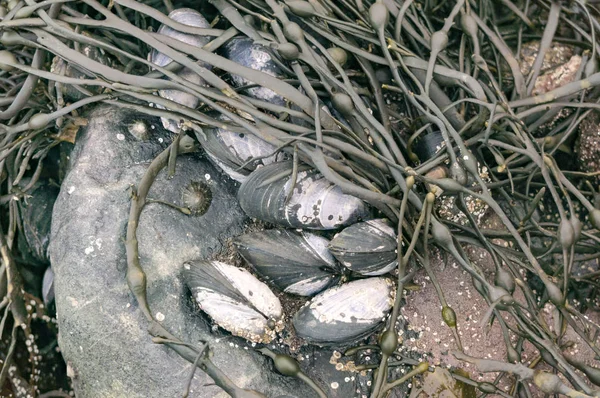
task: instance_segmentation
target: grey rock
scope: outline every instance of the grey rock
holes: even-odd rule
[[[79,135],[71,157],[71,167],[54,207],[49,253],[55,277],[55,289],[60,348],[71,371],[77,398],[98,397],[176,397],[182,395],[191,365],[167,348],[153,343],[147,331],[148,324],[128,289],[125,279],[126,261],[124,239],[130,204],[131,186],[137,184],[149,163],[169,142],[171,134],[162,128],[160,121],[112,107],[100,107],[90,113],[88,127]],[[221,250],[228,238],[241,233],[245,217],[238,205],[232,187],[219,178],[219,172],[197,154],[178,157],[176,175],[169,181],[163,169],[148,196],[181,205],[181,188],[192,180],[210,181],[213,192],[213,201],[206,214],[200,217],[187,217],[164,205],[149,203],[142,214],[138,231],[141,264],[147,275],[149,304],[154,315],[169,331],[193,345],[206,340],[214,353],[213,362],[240,387],[254,389],[272,397],[287,395],[310,398],[316,395],[297,379],[280,376],[273,369],[271,361],[247,347],[247,342],[213,329],[208,321],[194,307],[181,279],[182,264],[186,261],[210,257]],[[202,371],[196,370],[190,397],[227,397]],[[129,133],[127,125],[136,120],[146,123],[150,131],[148,141],[141,141]]]

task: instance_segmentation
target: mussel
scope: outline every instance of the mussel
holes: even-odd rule
[[[282,152],[275,154],[277,147],[248,132],[240,131],[231,131],[225,128],[206,128],[203,133],[196,132],[196,136],[210,159],[233,179],[240,182],[244,182],[249,174],[259,166],[268,164],[285,159],[285,154]],[[228,118],[219,114],[215,119],[225,121],[229,119]],[[251,162],[247,162],[253,159],[256,159]]]
[[[55,295],[54,294],[54,273],[51,267],[49,266],[44,273],[43,277],[42,286],[42,298],[45,306],[48,307],[54,302]]]
[[[353,196],[344,194],[340,188],[327,180],[315,170],[305,165],[299,165],[297,179],[293,184],[291,176],[293,166],[291,161],[285,161],[264,166],[253,172],[241,186],[238,192],[238,199],[241,207],[249,216],[285,227],[327,230],[339,228],[368,218],[370,214],[368,206],[361,200]],[[286,198],[293,185],[292,197]]]
[[[375,275],[381,275],[389,272],[397,266],[397,243],[396,234],[394,230],[387,219],[377,219],[354,224],[346,228],[334,236],[328,247],[331,253],[339,260],[341,264],[353,271],[361,274],[370,276]]]
[[[50,71],[56,74],[63,75],[67,77],[82,79],[93,79],[94,75],[84,69],[79,67],[72,63],[66,61],[58,55],[52,61]],[[98,62],[106,66],[110,66],[111,62],[103,49],[82,42],[79,46],[78,51],[90,60]],[[69,84],[62,84],[58,83],[56,87],[68,101],[78,101],[87,97],[77,86]],[[99,92],[99,87],[91,86],[85,86],[85,90],[91,93],[95,94]],[[89,32],[82,32],[83,35],[90,36]]]
[[[260,44],[254,42],[251,38],[245,37],[236,37],[228,42],[222,49],[221,54],[226,58],[238,64],[270,75],[276,77],[280,77],[283,75],[281,70],[278,65],[274,62],[270,53],[267,48]],[[267,88],[259,86],[253,86],[242,90],[245,94],[254,98],[278,105],[285,106],[285,100],[282,96]],[[252,86],[254,83],[240,76],[231,74],[232,85],[236,87]]]
[[[394,283],[390,280],[385,278],[370,278],[354,281],[329,289],[316,296],[297,312],[293,319],[293,324],[298,336],[313,344],[320,345],[332,345],[349,344],[366,337],[378,328],[392,307],[395,293]]]
[[[267,285],[260,281],[246,270],[217,261],[192,261],[184,264],[183,277],[199,307],[211,317],[219,326],[235,335],[256,343],[267,343],[273,340],[277,332],[283,330],[283,310],[280,302]]]
[[[435,131],[424,135],[418,138],[413,146],[412,151],[417,157],[420,162],[423,163],[435,156],[445,145],[445,143],[442,135],[440,131]]]
[[[247,262],[252,265],[258,274],[284,292],[304,296],[311,296],[339,281],[341,272],[340,267],[327,249],[328,239],[309,232],[290,230],[273,229],[254,233],[247,234],[237,237],[234,241],[238,251]]]
[[[174,9],[168,16],[171,19],[184,25],[209,29],[210,25],[203,15],[192,9],[186,8]],[[210,41],[210,37],[184,33],[176,30],[166,25],[161,25],[158,31],[159,34],[167,36],[193,46],[202,47]],[[168,90],[159,90],[160,96],[190,108],[195,108],[198,104],[198,98],[194,95],[177,90],[166,89]],[[196,84],[200,84],[204,81],[199,75],[188,68],[183,67],[177,74],[182,78]],[[163,67],[174,61],[170,58],[154,49],[150,55],[150,61],[158,66]],[[167,120],[163,118],[162,120],[164,127],[174,132],[178,132],[179,128],[176,122],[171,120]],[[203,66],[209,68],[208,64]]]

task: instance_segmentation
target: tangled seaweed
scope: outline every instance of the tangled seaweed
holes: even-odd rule
[[[205,7],[216,17],[210,29],[183,25],[165,17],[175,7],[170,1],[24,0],[12,1],[8,10],[0,5],[0,88],[0,200],[2,219],[0,234],[0,307],[3,311],[0,333],[12,329],[11,342],[0,371],[0,386],[5,384],[20,329],[28,336],[30,320],[14,245],[19,228],[19,201],[24,200],[41,175],[46,155],[62,141],[73,141],[78,127],[86,123],[80,114],[91,105],[105,103],[181,122],[182,133],[154,160],[134,190],[126,235],[127,283],[147,321],[154,342],[166,345],[204,372],[232,397],[261,397],[260,393],[239,388],[209,360],[208,346],[196,347],[171,334],[154,318],[146,297],[146,277],[139,260],[136,228],[153,180],[165,166],[173,173],[177,156],[198,149],[187,132],[202,132],[204,128],[230,126],[255,135],[294,157],[295,169],[300,162],[311,165],[346,193],[363,199],[397,225],[398,249],[397,291],[401,293],[416,269],[423,267],[435,286],[445,324],[455,333],[455,358],[474,364],[482,372],[500,372],[517,376],[511,395],[499,390],[496,383],[478,382],[457,374],[456,378],[487,394],[531,396],[529,382],[544,393],[583,397],[600,396],[600,370],[569,357],[564,351],[566,326],[572,328],[596,355],[600,355],[597,339],[599,327],[584,314],[597,308],[600,271],[574,274],[576,265],[600,258],[600,211],[596,189],[600,172],[579,171],[566,159],[582,122],[600,107],[598,63],[600,12],[594,1],[460,0],[453,2],[425,0],[289,0],[213,0]],[[469,357],[463,350],[459,333],[461,317],[448,304],[430,264],[429,245],[433,244],[452,256],[472,278],[473,285],[490,306],[484,321],[500,324],[508,354],[505,362]],[[380,361],[371,387],[370,398],[385,397],[391,389],[429,370],[429,363],[420,363],[400,379],[389,380],[389,368],[399,360],[397,323],[403,295],[399,294],[379,340]],[[286,76],[281,78],[238,65],[214,52],[234,36],[246,36],[267,48]],[[583,60],[572,81],[540,94],[535,84],[544,72],[544,58],[555,42],[571,45]],[[236,74],[287,99],[284,107],[246,96],[228,84],[226,74]],[[263,349],[281,374],[303,379],[323,398],[323,390],[304,375],[293,358]],[[153,32],[160,23],[186,33],[210,36],[212,40],[201,49]],[[468,259],[462,244],[478,246],[490,254],[496,270],[494,281],[488,280],[479,266]],[[502,230],[483,229],[470,211],[467,202],[474,198],[485,204],[501,222]],[[532,369],[520,364],[524,342],[532,344],[553,372]],[[441,217],[436,209],[441,197],[452,197],[467,221],[460,223]],[[196,97],[201,103],[195,110],[154,94],[165,89],[181,91]],[[528,71],[523,72],[520,51],[526,41],[539,40],[538,51]],[[442,138],[428,159],[418,157],[416,144],[433,133]],[[550,329],[540,311],[549,302],[557,311],[559,328]],[[162,68],[145,59],[153,48],[173,59]],[[183,66],[203,77],[204,84],[191,83],[176,74]],[[63,69],[50,67],[54,56],[80,73],[82,77],[69,77]],[[100,50],[111,62],[104,63],[82,54],[82,47]],[[67,88],[81,98],[69,104],[64,95]],[[332,104],[337,116],[323,110],[326,101]],[[544,210],[552,217],[542,220],[538,214]],[[226,122],[210,116],[216,113],[226,117]]]

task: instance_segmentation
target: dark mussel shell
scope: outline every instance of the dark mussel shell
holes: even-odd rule
[[[397,266],[397,241],[396,234],[394,230],[387,219],[377,219],[354,224],[346,228],[334,236],[328,247],[330,251],[338,260],[343,265],[352,271],[368,276],[377,275],[381,275],[389,272]]]
[[[225,128],[206,128],[203,133],[196,132],[196,137],[212,161],[232,178],[240,182],[244,182],[249,174],[259,166],[268,164],[285,159],[285,154],[282,152],[275,154],[277,147],[248,132],[231,131]],[[218,115],[215,119],[225,121],[229,119],[222,115]],[[257,160],[248,163],[252,158]]]
[[[335,260],[327,249],[328,240],[320,236],[308,232],[291,230],[273,229],[239,236],[234,241],[238,251],[247,262],[251,264],[258,274],[284,292],[304,296],[311,296],[336,283],[340,278],[341,271]]]
[[[421,137],[414,143],[413,148],[413,152],[418,158],[421,163],[423,163],[430,159],[445,146],[444,140],[442,135],[440,131],[436,131],[427,134]]]
[[[369,218],[370,214],[368,206],[361,200],[353,196],[344,194],[341,189],[324,178],[321,174],[307,166],[301,164],[298,169],[298,173],[291,197],[287,200],[286,196],[290,189],[292,184],[291,174],[293,166],[291,161],[270,164],[260,168],[253,172],[241,186],[238,192],[238,200],[243,210],[251,217],[285,227],[323,230],[334,229]]]
[[[341,345],[353,343],[367,336],[380,326],[393,305],[395,290],[393,282],[385,278],[369,278],[354,281],[329,289],[316,296],[296,313],[293,319],[293,324],[297,335],[310,343],[318,345]]]
[[[283,330],[283,310],[278,298],[272,292],[269,287],[244,269],[216,261],[192,261],[184,264],[183,277],[185,283],[191,291],[201,310],[205,312],[221,327],[236,335],[256,343],[268,343],[275,337],[277,332]]]
[[[275,77],[280,77],[283,75],[281,70],[273,60],[269,50],[264,46],[254,42],[251,38],[245,37],[236,37],[230,41],[222,48],[221,52],[224,57],[238,64],[258,71],[263,72]],[[285,100],[282,96],[267,88],[259,86],[254,86],[244,90],[245,94],[254,98],[278,105],[285,106]],[[240,76],[232,74],[231,77],[232,83],[236,88],[252,85],[255,83]]]
[[[192,9],[184,8],[174,10],[168,15],[171,19],[182,24],[202,28],[209,28],[210,25],[203,15]],[[158,33],[178,40],[187,44],[198,47],[202,47],[210,41],[210,37],[184,33],[176,30],[166,25],[161,25],[158,31]],[[177,90],[168,89],[166,90],[159,90],[159,95],[164,98],[168,99],[189,108],[195,108],[199,102],[198,98],[194,95]],[[200,84],[204,81],[198,74],[188,68],[183,67],[177,74],[182,78],[196,84]],[[172,59],[154,49],[150,55],[150,61],[159,66],[164,67],[170,63]],[[173,132],[178,132],[179,128],[176,122],[162,118],[163,126]],[[209,67],[207,64],[203,66]]]

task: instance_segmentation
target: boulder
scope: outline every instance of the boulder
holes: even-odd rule
[[[88,115],[88,126],[78,136],[70,161],[70,167],[54,207],[49,254],[55,277],[55,289],[60,348],[68,365],[77,398],[126,397],[177,397],[183,394],[192,366],[166,347],[152,343],[147,330],[148,324],[129,290],[125,279],[126,257],[124,242],[132,191],[155,156],[166,148],[172,137],[162,126],[160,120],[119,108],[102,105]],[[208,211],[200,217],[187,216],[164,204],[149,203],[142,213],[138,230],[140,261],[147,275],[149,304],[154,315],[168,330],[186,342],[199,345],[205,340],[214,354],[212,361],[240,387],[258,390],[269,397],[284,395],[307,398],[316,396],[307,386],[295,379],[278,375],[273,369],[271,360],[254,351],[245,341],[222,333],[197,311],[181,279],[182,264],[187,260],[210,258],[221,251],[229,238],[242,233],[246,219],[235,198],[235,186],[198,153],[178,156],[175,177],[168,179],[166,170],[161,171],[147,198],[165,201],[181,206],[181,189],[192,181],[202,181],[211,187],[213,199]],[[202,398],[227,396],[208,376],[197,369],[189,396]]]

